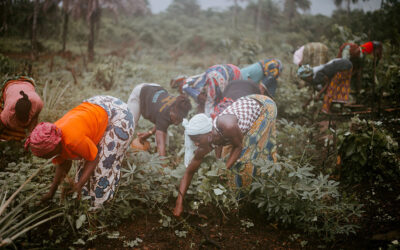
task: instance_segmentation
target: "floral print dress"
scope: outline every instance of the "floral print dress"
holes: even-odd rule
[[[127,104],[117,98],[109,96],[96,96],[83,101],[98,105],[105,109],[108,115],[108,124],[105,132],[98,145],[98,151],[99,161],[93,174],[82,190],[83,194],[91,197],[93,207],[98,208],[105,202],[113,198],[117,189],[120,179],[120,172],[122,161],[129,146],[133,138],[135,126],[132,113],[129,110]],[[76,183],[80,179],[85,162],[85,160],[79,161],[77,173],[75,177]]]

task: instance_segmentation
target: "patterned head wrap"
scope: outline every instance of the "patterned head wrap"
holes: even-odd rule
[[[298,69],[297,74],[299,77],[303,79],[308,77],[312,75],[313,71],[312,67],[311,67],[307,64],[305,65],[303,65]]]
[[[192,135],[197,135],[206,134],[212,131],[212,119],[203,113],[193,116],[189,121],[186,119],[184,119],[182,125],[184,126],[185,130],[185,155],[184,162],[186,167],[188,166],[194,155],[194,151],[196,150],[196,146],[195,146],[193,141],[191,140],[189,136]]]
[[[51,123],[46,122],[42,122],[36,126],[27,139],[25,143],[25,148],[27,151],[29,147],[34,155],[40,157],[45,155],[49,153],[56,148],[56,146],[60,143],[62,134],[61,130]]]
[[[267,90],[270,95],[274,96],[277,86],[277,80],[279,76],[283,69],[283,65],[279,59],[268,59],[263,62],[264,66],[264,75],[265,75],[262,81],[262,82],[264,86]]]
[[[34,86],[36,86],[34,79],[28,76],[14,76],[16,77],[11,77],[6,79],[3,83],[2,85],[4,86],[8,81],[16,80],[20,81],[24,81],[29,82]]]

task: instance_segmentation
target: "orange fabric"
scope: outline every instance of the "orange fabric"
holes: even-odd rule
[[[62,132],[62,151],[61,155],[53,159],[53,164],[60,164],[66,160],[71,160],[84,159],[88,161],[92,161],[96,158],[98,150],[97,145],[100,141],[106,129],[108,122],[108,116],[106,111],[101,107],[95,104],[85,102],[71,110],[60,119],[54,123]]]
[[[348,103],[349,101],[350,85],[352,72],[352,68],[350,70],[339,72],[334,76],[329,85],[324,96],[324,100],[322,110],[322,112],[330,114],[330,107],[332,102],[343,103]]]

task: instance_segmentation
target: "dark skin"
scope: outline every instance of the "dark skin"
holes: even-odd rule
[[[232,149],[226,163],[227,170],[228,168],[229,170],[238,159],[243,147],[242,145],[243,135],[238,125],[237,117],[233,115],[223,115],[218,118],[217,123],[217,128],[221,131],[222,135],[217,132],[214,127],[210,133],[200,135],[190,136],[198,148],[195,152],[194,158],[190,162],[180,183],[179,192],[176,202],[176,205],[173,212],[174,216],[179,217],[183,211],[183,200],[195,172],[197,171],[205,156],[214,149],[212,145],[223,145],[228,144],[232,145]]]
[[[36,114],[32,119],[30,124],[29,124],[27,128],[29,133],[31,133],[34,128],[35,128],[38,123],[38,115],[40,114]]]
[[[205,104],[207,96],[205,92],[202,92],[198,95],[197,100],[198,104],[197,111],[199,113],[204,113]]]
[[[215,154],[218,159],[220,159],[221,158],[223,146],[222,145],[218,145],[215,149]],[[266,95],[271,96],[268,93],[268,92],[262,83],[259,83],[258,87],[260,91],[261,96],[262,95]],[[251,80],[250,78],[247,79]]]
[[[153,127],[149,132],[137,133],[138,136],[141,143],[143,144],[145,140],[154,134],[155,134],[156,137],[157,151],[160,156],[166,156],[166,149],[167,133],[163,131],[159,130],[156,130],[156,127]],[[177,113],[172,110],[170,112],[170,117],[172,124],[177,125],[178,125],[183,122],[183,117],[180,117]]]
[[[54,195],[59,185],[64,179],[68,173],[70,169],[72,164],[72,160],[67,160],[60,164],[56,166],[55,176],[51,185],[49,192],[41,198],[41,202],[45,202],[51,199]],[[85,161],[85,162],[80,180],[76,183],[74,185],[72,189],[69,193],[77,192],[78,196],[80,200],[82,188],[86,183],[92,175],[99,161],[98,153],[94,161]],[[49,159],[61,154],[62,150],[62,146],[60,142],[55,149],[42,157],[42,158]]]
[[[325,92],[329,85],[330,81],[330,79],[326,76],[324,77],[324,81],[325,85],[324,86],[318,93],[314,98],[312,97],[306,101],[307,102],[303,105],[303,109],[305,109],[313,99],[315,100],[319,100],[322,94]],[[307,82],[311,83],[312,81],[312,76],[309,76],[309,77],[302,79],[305,80]]]

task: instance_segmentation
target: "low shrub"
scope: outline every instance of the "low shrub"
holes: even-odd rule
[[[364,182],[384,184],[393,181],[398,182],[400,175],[400,160],[396,154],[398,151],[398,144],[384,128],[382,122],[362,120],[356,117],[351,120],[350,129],[344,128],[339,131],[338,136],[338,151],[341,158],[341,178],[347,183],[355,183]]]
[[[258,161],[254,163],[259,167],[260,175],[255,178],[250,192],[252,196],[251,202],[256,204],[262,212],[266,214],[267,218],[273,220],[280,222],[283,226],[287,226],[291,225],[302,230],[307,233],[314,233],[320,236],[324,241],[333,241],[338,235],[354,233],[357,228],[356,221],[362,214],[362,205],[344,199],[340,195],[338,188],[339,183],[333,180],[329,180],[328,176],[321,173],[318,175],[313,174],[314,167],[308,164],[302,165],[289,160],[285,160],[277,163]]]

